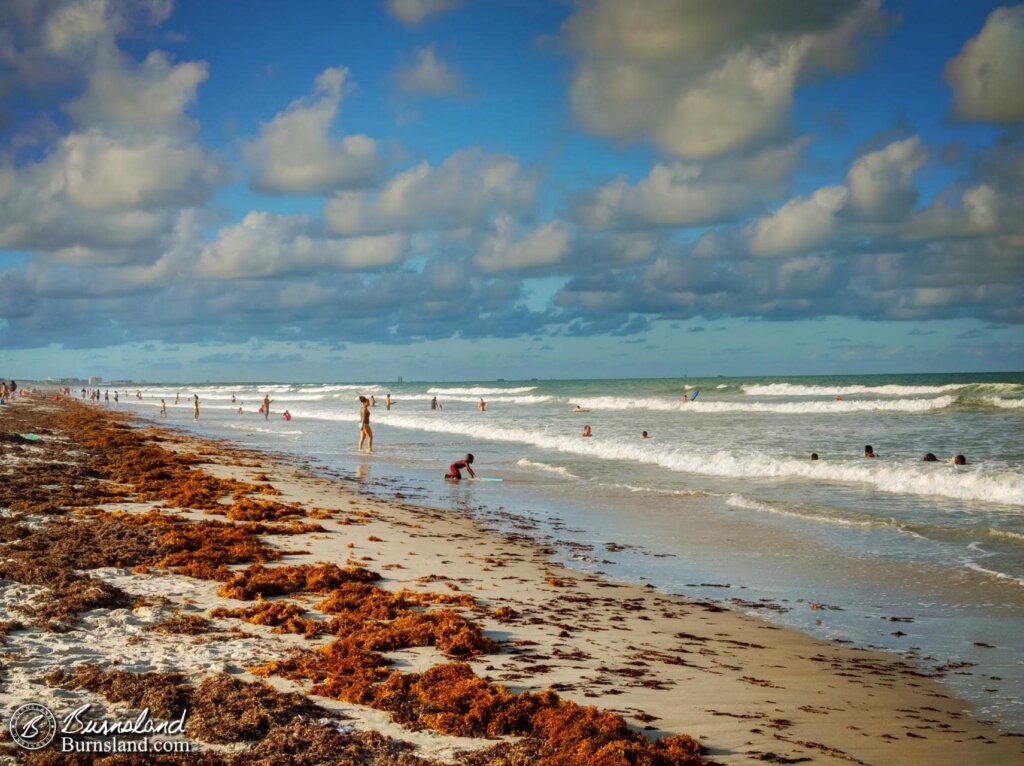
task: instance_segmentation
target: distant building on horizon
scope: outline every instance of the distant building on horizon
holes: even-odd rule
[[[100,376],[89,376],[88,381],[89,385],[95,385],[103,383],[103,378]]]

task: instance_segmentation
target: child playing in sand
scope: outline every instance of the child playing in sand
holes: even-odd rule
[[[474,461],[474,457],[471,453],[466,455],[463,459],[455,462],[450,465],[449,472],[443,477],[447,479],[462,480],[461,470],[466,469],[472,478],[477,478],[471,466]]]

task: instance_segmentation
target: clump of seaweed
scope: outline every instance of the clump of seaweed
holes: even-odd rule
[[[332,623],[335,633],[344,637],[366,651],[392,651],[411,647],[434,646],[450,657],[471,657],[496,651],[497,647],[494,641],[483,635],[479,626],[452,610],[444,609],[423,613],[409,611],[389,622],[362,622],[343,620]]]
[[[346,583],[353,582],[368,582],[379,579],[379,575],[362,567],[350,566],[342,568],[332,563],[315,565],[306,564],[266,568],[259,564],[253,565],[231,577],[220,589],[220,595],[241,600],[249,600],[298,592],[326,593]]]
[[[209,632],[214,628],[209,620],[197,615],[179,615],[151,625],[146,628],[147,631],[170,635],[201,635]]]
[[[216,618],[233,617],[252,624],[272,626],[274,633],[293,633],[303,635],[308,639],[328,631],[327,623],[302,617],[307,611],[295,604],[283,601],[262,601],[250,607],[231,609],[220,607],[211,610],[210,616]]]
[[[288,504],[275,501],[257,500],[247,497],[240,497],[233,502],[231,506],[216,512],[223,512],[230,519],[236,521],[253,521],[257,522],[268,521],[274,522],[291,520],[305,515],[304,509],[296,504]]]
[[[34,596],[26,603],[19,606],[18,610],[31,618],[32,623],[56,632],[66,632],[72,629],[78,620],[78,613],[98,609],[114,609],[131,607],[135,601],[134,597],[121,589],[94,578],[77,575],[70,570],[38,565],[34,566],[28,562],[7,562],[0,566],[0,576],[23,583],[46,586],[46,590]]]
[[[530,746],[537,766],[583,766],[591,764],[606,766],[696,766],[703,763],[697,742],[682,734],[653,742],[631,730],[620,715],[562,700],[553,692],[511,694],[505,687],[479,679],[466,664],[454,663],[435,667],[421,674],[392,673],[385,682],[374,690],[374,706],[389,711],[396,721],[415,727],[427,727],[455,736],[525,736],[536,740]]]
[[[0,644],[5,643],[7,635],[12,631],[24,629],[25,625],[21,622],[16,620],[0,620]]]
[[[318,649],[301,651],[284,660],[273,661],[261,666],[248,668],[256,675],[266,677],[277,675],[296,681],[308,681],[312,683],[311,693],[360,704],[372,704],[374,685],[388,677],[387,662],[382,655],[367,651],[347,640],[338,640]]]
[[[154,672],[138,674],[119,670],[103,670],[94,665],[80,665],[70,671],[56,670],[45,675],[44,679],[49,685],[71,690],[82,689],[94,692],[115,703],[124,703],[133,708],[139,709],[148,707],[155,717],[168,718],[180,715],[183,709],[189,707],[189,697],[182,675],[175,673],[160,673]]]
[[[186,729],[189,736],[206,742],[223,743],[261,739],[275,726],[288,723],[297,718],[317,718],[327,716],[327,712],[298,693],[282,693],[263,683],[249,683],[222,673],[202,681],[189,695],[189,714]]]

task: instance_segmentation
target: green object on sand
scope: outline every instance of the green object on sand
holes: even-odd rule
[[[33,433],[29,433],[27,434],[23,434],[23,438],[28,441],[37,441],[42,440],[40,436]]]

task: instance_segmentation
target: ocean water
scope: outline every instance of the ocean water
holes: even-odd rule
[[[169,424],[259,447],[298,454],[376,485],[383,482],[415,499],[552,541],[565,563],[687,595],[715,600],[815,635],[898,652],[926,669],[937,669],[956,691],[975,704],[978,715],[1020,732],[1024,724],[1024,373],[824,377],[266,385],[146,386],[139,402],[131,390],[122,405],[155,418],[161,396],[168,401]],[[474,452],[477,472],[504,481],[449,483],[440,478],[450,461]],[[374,455],[357,454],[359,394],[373,396]],[[264,393],[274,400],[268,421],[256,412]],[[191,394],[200,396],[202,420],[192,421]],[[965,467],[948,462],[955,453],[967,456]],[[873,445],[877,459],[863,458],[864,445]],[[922,462],[925,452],[935,453],[940,462]],[[593,437],[579,435],[589,423]],[[443,408],[431,411],[434,396]]]

